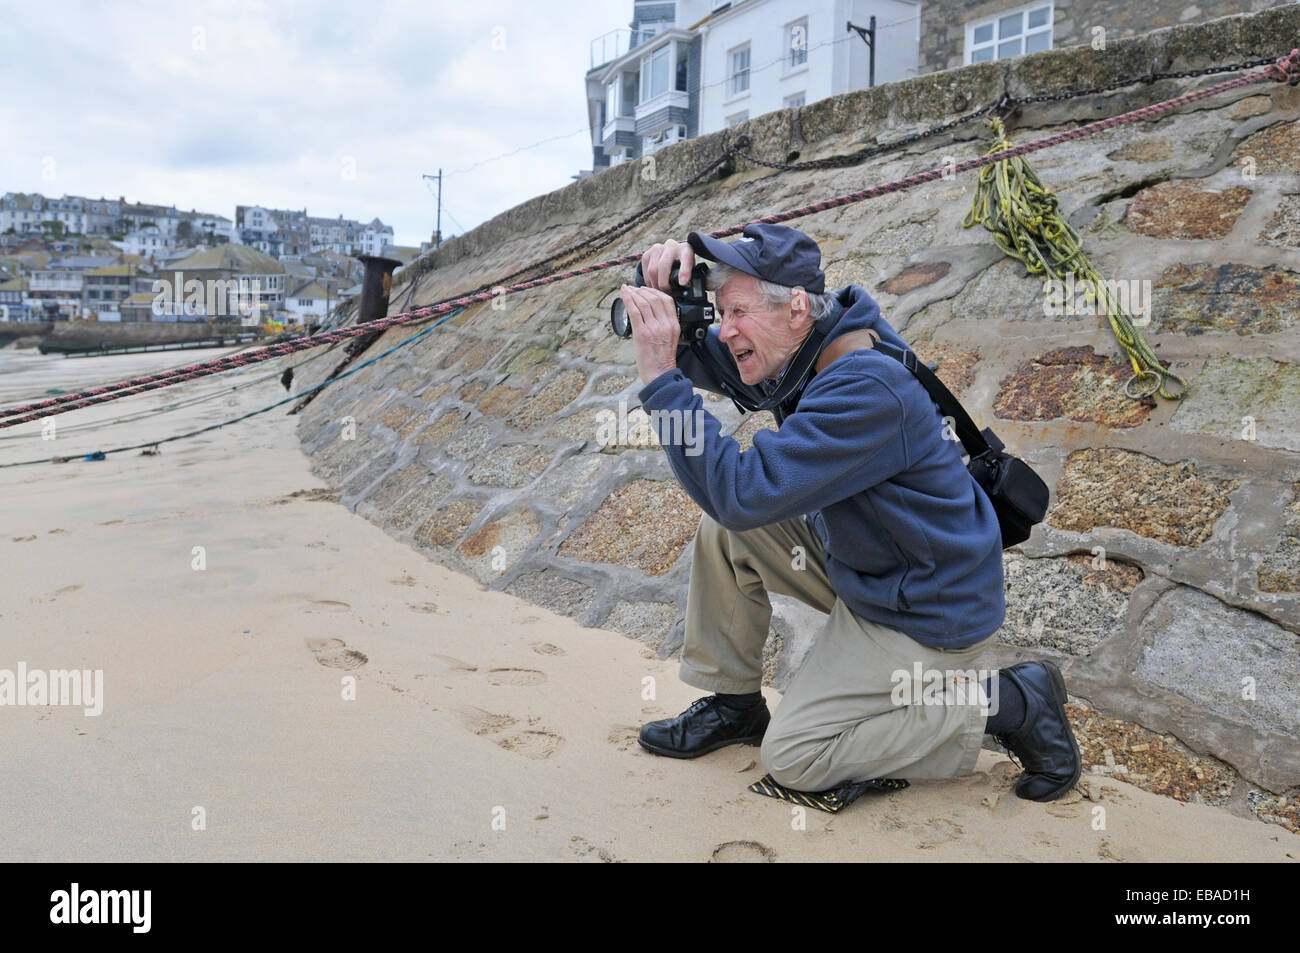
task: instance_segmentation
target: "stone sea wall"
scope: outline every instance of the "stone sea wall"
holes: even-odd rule
[[[1052,656],[1064,669],[1086,766],[1178,798],[1204,801],[1300,830],[1300,327],[1300,88],[1267,82],[1029,156],[1102,273],[1151,299],[1147,341],[1193,388],[1184,401],[1123,396],[1131,370],[1105,319],[1082,308],[1045,309],[1043,282],[997,250],[981,228],[963,229],[975,179],[969,174],[791,222],[821,242],[829,286],[864,285],[894,326],[939,373],[982,426],[990,426],[1052,486],[1051,513],[1027,543],[1005,554],[1008,614],[992,662]],[[317,474],[339,489],[343,503],[432,558],[545,607],[640,640],[664,658],[680,649],[692,540],[701,512],[674,481],[662,451],[631,439],[609,446],[601,425],[638,405],[633,346],[608,332],[610,293],[631,271],[601,273],[481,304],[320,395],[303,413],[298,434]],[[1085,46],[948,71],[760,117],[743,125],[757,156],[777,160],[829,157],[898,138],[999,98],[1103,84],[1124,77],[1273,56],[1300,45],[1300,8],[1293,6],[1144,35],[1095,51]],[[694,139],[524,203],[406,267],[394,279],[392,313],[473,289],[615,223],[695,174],[724,149],[722,133]],[[980,154],[990,146],[988,125],[974,122],[902,152],[838,171],[778,172],[737,160],[587,259],[611,258],[693,230],[711,230]],[[1112,94],[1024,107],[1007,124],[1016,143],[1217,83],[1223,76],[1132,86]],[[820,626],[817,612],[777,596],[767,663],[773,685],[785,685]],[[708,395],[706,406],[745,448],[771,415],[740,415],[728,401]],[[368,348],[369,358],[419,332],[398,327]],[[323,359],[301,373],[308,385],[336,362]]]

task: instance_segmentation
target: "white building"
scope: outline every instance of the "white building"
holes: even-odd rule
[[[168,235],[155,225],[147,225],[127,234],[122,241],[113,243],[121,248],[125,254],[153,258],[174,247],[175,243],[174,235]]]
[[[299,286],[284,299],[284,310],[290,313],[296,319],[295,323],[302,325],[321,320],[325,317],[329,305],[338,301],[337,296],[332,296],[315,279]]]
[[[847,28],[849,23],[867,30],[873,15],[876,19],[874,86],[897,81],[916,74],[919,51],[920,4],[901,0],[748,0],[711,15],[697,28],[702,38],[702,87],[700,125],[703,132],[712,132],[774,110],[801,106],[836,95],[871,86],[871,49],[860,33]]]
[[[393,236],[393,229],[389,226],[384,225],[381,220],[375,217],[365,228],[362,234],[361,245],[361,253],[373,256],[385,256],[387,250],[394,245]]]
[[[594,169],[647,155],[673,142],[716,131],[770,111],[801,106],[833,95],[904,79],[917,73],[921,4],[916,0],[736,0],[730,4],[707,0],[634,0],[630,30],[616,30],[592,41],[591,64],[586,80]]]

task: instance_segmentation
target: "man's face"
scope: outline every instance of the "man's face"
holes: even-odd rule
[[[742,380],[752,386],[765,379],[776,378],[807,335],[811,325],[805,292],[794,292],[791,303],[772,308],[766,305],[754,278],[741,272],[731,276],[716,293],[716,306],[721,322],[718,338],[730,351],[737,364]]]

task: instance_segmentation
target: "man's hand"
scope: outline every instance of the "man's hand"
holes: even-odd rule
[[[643,385],[647,385],[664,373],[676,368],[676,358],[681,332],[674,301],[667,293],[651,288],[622,285],[621,296],[628,314],[636,353],[637,370]]]
[[[670,275],[672,266],[675,262],[679,264],[679,276],[688,280],[694,265],[694,252],[688,243],[669,240],[663,243],[654,245],[643,254],[641,260],[642,273],[646,286],[668,292],[678,289],[670,287]]]

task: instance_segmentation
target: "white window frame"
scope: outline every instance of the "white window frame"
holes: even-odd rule
[[[639,104],[648,102],[668,93],[673,87],[674,68],[673,57],[673,44],[669,42],[651,51],[640,60],[640,91]],[[652,89],[654,61],[662,55],[666,58],[666,65],[664,71],[664,88],[655,93]]]
[[[784,73],[793,73],[807,68],[808,55],[809,19],[806,15],[784,26],[784,45],[785,53],[783,57]],[[800,26],[803,30],[803,48],[796,48],[794,32]]]
[[[727,81],[728,97],[732,99],[747,95],[750,90],[750,84],[752,64],[752,57],[751,44],[747,42],[727,51]],[[741,70],[736,70],[736,57],[743,53],[745,54],[745,67]],[[743,77],[744,86],[740,86],[738,81]]]
[[[622,79],[621,74],[616,74],[616,78],[610,82],[606,84],[606,106],[605,123],[608,124],[618,117],[621,95],[621,85]]]
[[[1046,35],[1048,40],[1047,51],[1054,47],[1054,0],[1045,0],[1009,10],[1002,11],[995,15],[968,22],[966,28],[964,63],[968,65],[977,62],[988,62],[1024,55],[1026,42],[1029,37]],[[1002,21],[1013,16],[1020,16],[1019,33],[1001,37]],[[1046,8],[1047,12],[1046,24],[1034,27],[1028,27],[1029,14]],[[976,31],[989,26],[991,35],[989,41],[976,42]],[[1002,45],[1016,41],[1017,52],[1004,54],[998,50]],[[991,58],[975,59],[977,55],[986,51],[993,53]]]
[[[784,108],[799,108],[806,105],[806,91],[802,91],[797,93],[786,96],[783,101]],[[793,101],[798,99],[798,103]]]
[[[747,121],[749,117],[748,110],[747,110],[734,114],[725,118],[726,127],[730,127],[738,124],[742,122]]]

